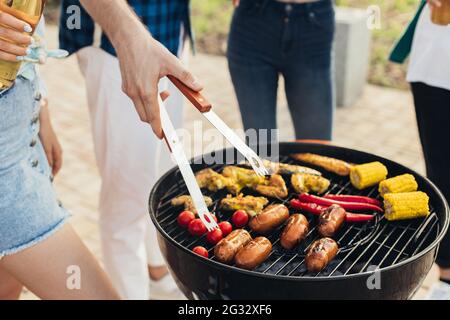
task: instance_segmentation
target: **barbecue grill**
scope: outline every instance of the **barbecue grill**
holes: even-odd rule
[[[209,244],[204,237],[193,237],[184,229],[178,226],[176,219],[181,209],[170,206],[170,199],[188,192],[177,168],[172,169],[157,182],[150,194],[149,207],[151,217],[157,229],[160,248],[179,287],[188,298],[193,299],[409,299],[420,286],[435,260],[439,245],[448,227],[449,221],[449,208],[441,192],[426,178],[399,164],[372,154],[334,146],[305,143],[279,143],[280,162],[305,165],[290,158],[289,154],[307,152],[315,153],[345,160],[352,163],[379,161],[387,166],[390,176],[406,173],[414,174],[421,190],[430,196],[431,214],[426,218],[402,221],[389,222],[379,213],[373,221],[361,223],[346,223],[334,237],[340,249],[335,259],[320,273],[308,273],[305,264],[305,253],[310,244],[319,237],[316,228],[316,217],[305,214],[310,223],[311,229],[306,239],[294,250],[284,250],[278,242],[283,225],[268,236],[273,245],[272,253],[265,262],[251,272],[215,261],[213,254],[214,246]],[[328,193],[361,195],[379,197],[376,187],[360,191],[353,188],[347,177],[341,177],[310,165],[306,165],[320,171],[332,182]],[[195,254],[190,250],[199,245],[204,246],[210,252],[210,258],[206,259]],[[210,192],[202,191],[214,200],[214,209],[227,191]],[[224,165],[193,164],[193,170],[198,171],[207,167],[220,171]],[[219,220],[230,220],[231,213],[215,210]],[[271,200],[275,203],[284,203],[289,207],[288,201],[297,195],[290,189],[290,196],[283,200]],[[229,155],[232,150],[226,149],[217,152]],[[245,189],[245,194],[253,194]],[[291,215],[296,211],[290,208]]]

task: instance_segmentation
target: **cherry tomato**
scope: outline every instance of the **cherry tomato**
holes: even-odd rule
[[[233,224],[236,228],[241,228],[247,225],[249,218],[247,213],[243,210],[238,210],[234,212],[231,219]]]
[[[231,223],[227,221],[222,221],[224,222],[220,222],[218,225],[221,230],[223,234],[223,237],[226,237],[230,232],[231,234],[232,228],[233,230]]]
[[[220,220],[218,220],[216,215],[212,213],[210,213],[216,223],[219,221]],[[208,220],[208,217],[206,217],[206,220]]]
[[[207,249],[201,246],[196,246],[192,251],[197,254],[203,257],[208,258],[208,253]]]
[[[218,219],[216,215],[211,213],[211,215],[217,224],[218,220]]]
[[[204,234],[207,230],[200,218],[196,218],[190,222],[188,226],[188,230],[192,235],[196,236],[200,236]]]
[[[222,233],[221,229],[215,229],[207,233],[207,235],[206,238],[208,242],[214,245],[218,243],[223,237],[223,233]]]
[[[188,227],[189,223],[193,220],[195,219],[195,215],[193,212],[189,211],[184,211],[180,213],[177,219],[178,223],[180,226],[185,228]]]

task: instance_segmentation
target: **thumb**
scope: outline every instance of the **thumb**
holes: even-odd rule
[[[177,78],[190,88],[196,91],[199,91],[203,89],[203,85],[199,83],[199,82],[183,65],[179,59],[175,58],[175,59],[169,71],[169,73]]]
[[[164,101],[170,96],[170,95],[169,91],[165,90],[164,92],[163,90],[160,94],[161,99]]]

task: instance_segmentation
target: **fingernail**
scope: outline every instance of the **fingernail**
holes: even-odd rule
[[[22,61],[26,58],[23,56],[17,56],[16,59],[18,61]]]
[[[29,24],[25,24],[24,27],[24,31],[28,33],[31,33],[32,32],[32,28]]]
[[[192,84],[195,88],[201,88],[203,87],[197,79],[195,79]]]

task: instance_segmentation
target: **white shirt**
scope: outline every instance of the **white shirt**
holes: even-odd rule
[[[440,26],[432,23],[430,8],[426,5],[420,17],[414,36],[408,73],[407,78],[408,82],[422,82],[428,85],[445,89],[450,90],[450,26]]]

